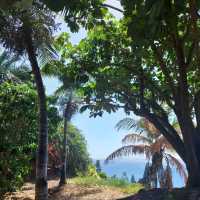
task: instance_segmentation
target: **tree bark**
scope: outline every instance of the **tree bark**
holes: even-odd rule
[[[63,145],[63,151],[62,155],[63,153],[62,157],[63,155],[62,162],[61,173],[60,180],[59,184],[60,186],[66,184],[66,170],[67,154],[67,124],[68,126],[67,118],[68,106],[67,104],[64,112],[64,130]]]
[[[176,49],[177,58],[177,62],[179,66],[179,78],[178,83],[179,89],[178,96],[175,100],[175,112],[179,123],[183,138],[186,152],[186,158],[187,160],[186,165],[188,172],[188,181],[187,186],[192,188],[195,187],[200,187],[200,164],[198,158],[198,152],[196,149],[195,138],[196,130],[195,132],[195,127],[192,120],[192,111],[190,106],[189,93],[189,88],[187,80],[187,67],[185,63],[184,58],[183,48],[181,42],[177,40],[175,49]]]
[[[178,118],[181,129],[182,134],[183,136],[186,154],[186,165],[188,173],[188,178],[187,187],[192,188],[196,187],[200,187],[200,163],[199,163],[197,147],[195,143],[195,129],[194,129],[192,121],[185,115],[181,114],[184,116],[179,116]]]
[[[172,40],[174,45],[174,49],[176,54],[176,63],[178,67],[178,71],[177,73],[179,74],[178,79],[177,89],[174,87],[171,88],[175,104],[174,108],[173,108],[180,126],[181,131],[183,138],[184,145],[185,151],[185,157],[186,157],[185,161],[188,172],[188,181],[187,186],[190,187],[200,187],[200,165],[197,145],[195,141],[196,137],[196,132],[195,127],[192,120],[192,108],[190,105],[190,98],[188,82],[187,77],[187,70],[188,68],[187,63],[185,60],[185,55],[183,41],[179,38],[178,37],[176,33],[172,33]],[[169,75],[169,73],[166,73],[165,76]],[[175,93],[174,94],[173,90],[176,89]]]
[[[158,120],[158,117],[154,117],[154,115],[153,114],[149,114],[145,117],[162,133],[162,134],[172,146],[174,149],[178,154],[183,161],[186,162],[185,149],[184,144],[177,133],[176,132],[170,125],[168,122],[166,122],[163,120],[162,119]]]
[[[170,131],[168,127],[158,120],[158,116],[157,118],[152,116],[146,116],[151,123],[163,134],[179,155],[183,160],[185,162],[188,173],[188,178],[187,187],[190,188],[200,187],[200,160],[199,151],[200,149],[199,144],[200,146],[199,137],[198,139],[196,135],[195,137],[195,130],[192,123],[187,116],[182,114],[181,116],[178,114],[179,123],[180,125],[184,141],[184,143],[180,141],[181,140],[173,136],[169,136],[171,135]]]
[[[46,100],[45,91],[42,79],[36,56],[36,53],[33,44],[31,32],[31,29],[30,29],[26,27],[25,30],[25,36],[26,48],[28,56],[32,69],[34,76],[37,89],[39,105],[39,126],[38,147],[37,153],[36,170],[36,175],[35,196],[35,200],[47,200],[48,198],[48,190],[47,175],[48,153],[48,130],[47,117]]]

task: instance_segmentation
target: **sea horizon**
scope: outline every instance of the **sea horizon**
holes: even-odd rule
[[[116,176],[119,178],[121,178],[123,173],[126,172],[128,179],[130,180],[132,175],[134,175],[136,181],[138,181],[143,175],[145,166],[147,161],[145,159],[141,158],[134,159],[128,158],[121,158],[123,159],[118,159],[110,161],[107,163],[103,162],[106,160],[102,159],[92,159],[94,164],[95,164],[96,160],[100,160],[101,168],[102,172],[104,172],[109,176]],[[174,167],[172,169],[173,186],[178,188],[183,187],[185,186],[183,178],[179,175]]]

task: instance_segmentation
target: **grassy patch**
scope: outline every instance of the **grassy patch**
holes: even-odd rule
[[[123,192],[129,194],[137,193],[139,190],[143,188],[144,187],[140,184],[132,184],[120,179],[107,178],[105,179],[93,177],[87,176],[85,177],[77,177],[70,180],[70,182],[75,184],[87,186],[100,186],[111,187],[119,189]]]

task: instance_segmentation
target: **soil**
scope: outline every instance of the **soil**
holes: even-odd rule
[[[65,185],[66,186],[58,187],[58,180],[50,180],[49,182],[48,180],[49,194],[49,200],[114,200],[118,198],[122,198],[126,196],[127,196],[119,190],[115,188],[94,186],[92,187],[76,185],[70,183]],[[34,200],[34,184],[32,183],[26,183],[21,189],[20,191],[15,192],[6,194],[3,199],[6,200]]]
[[[178,188],[176,189],[169,190],[165,189],[153,189],[148,191],[142,190],[136,194],[135,195],[124,198],[118,199],[119,200],[200,200],[200,188],[195,189],[191,190],[188,190],[184,188]]]
[[[69,183],[62,187],[58,187],[58,180],[51,180],[48,182],[49,190],[49,200],[200,200],[200,188],[195,189],[191,190],[181,189],[176,189],[170,190],[164,189],[155,189],[147,191],[143,190],[140,191],[136,194],[132,196],[127,196],[118,189],[109,187],[104,187],[94,186],[90,187],[86,186],[82,186]],[[4,196],[3,200],[34,200],[34,183],[26,183],[21,190],[16,192],[8,193]]]

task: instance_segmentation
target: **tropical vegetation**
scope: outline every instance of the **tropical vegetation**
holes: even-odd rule
[[[66,56],[68,60],[69,73],[74,74],[78,74],[80,70],[88,76],[85,86],[81,88],[82,92],[85,96],[85,109],[90,109],[92,116],[101,115],[105,112],[114,112],[120,108],[124,108],[125,112],[129,113],[131,112],[141,117],[147,118],[165,137],[185,163],[188,173],[188,177],[187,186],[192,188],[200,185],[198,176],[199,174],[199,130],[198,126],[199,116],[199,101],[198,58],[198,48],[199,20],[198,11],[199,3],[195,1],[120,1],[123,8],[124,17],[120,21],[106,15],[102,24],[96,26],[88,32],[88,36],[77,45],[71,48]],[[179,134],[173,126],[173,121],[177,121],[180,128]]]
[[[147,161],[144,173],[143,178],[138,181],[142,183],[148,188],[157,188],[159,183],[160,188],[166,188],[171,189],[173,186],[172,176],[172,172],[171,168],[174,167],[186,183],[187,179],[187,174],[184,167],[183,163],[180,158],[176,158],[175,152],[172,147],[161,133],[146,119],[142,118],[137,122],[131,118],[125,118],[118,122],[116,126],[118,130],[123,129],[133,130],[134,129],[138,131],[135,133],[130,133],[125,136],[122,140],[123,146],[112,153],[106,158],[106,162],[110,162],[109,161],[119,157],[137,154],[144,154],[147,160]]]
[[[34,166],[32,170],[35,181],[35,200],[48,200],[48,174],[49,164],[61,170],[60,179],[60,185],[66,183],[67,176],[72,176],[86,172],[90,165],[90,161],[86,146],[86,142],[80,131],[71,124],[72,117],[80,109],[80,113],[89,110],[91,117],[103,116],[105,112],[111,113],[123,109],[126,114],[133,114],[142,118],[145,125],[150,124],[151,131],[144,131],[140,134],[128,134],[122,141],[134,143],[129,145],[125,145],[109,156],[107,160],[123,155],[139,153],[145,153],[148,161],[142,182],[156,188],[158,180],[161,187],[172,188],[171,165],[175,166],[181,175],[186,177],[182,165],[174,155],[174,151],[181,158],[186,167],[187,173],[187,188],[200,188],[200,83],[199,79],[200,67],[200,2],[195,0],[118,0],[121,7],[117,8],[103,0],[61,0],[57,1],[47,0],[0,0],[0,42],[1,46],[0,59],[0,183],[0,193],[15,190],[20,187],[25,179],[31,172],[30,162]],[[77,44],[72,44],[68,33],[57,34],[60,25],[57,21],[57,15],[62,16],[68,27],[69,32],[76,32],[83,28],[88,34]],[[54,95],[47,97],[43,80],[43,76],[49,76],[59,79],[61,86]],[[109,9],[122,13],[120,20],[112,15]],[[131,120],[126,121],[127,127],[132,128],[133,124]],[[82,162],[78,168],[77,162]],[[100,177],[100,167],[98,171]]]
[[[7,191],[14,190],[23,184],[23,178],[28,175],[30,168],[30,161],[33,156],[36,149],[36,140],[37,122],[36,117],[37,113],[36,98],[36,93],[34,89],[27,84],[17,84],[5,82],[0,85],[0,125],[1,129],[0,140],[0,174],[1,178],[0,183],[0,194],[1,194]],[[13,112],[8,112],[10,108]],[[26,115],[23,114],[26,113]]]
[[[8,191],[14,191],[22,186],[25,180],[35,177],[36,150],[37,148],[37,113],[38,115],[37,94],[32,82],[22,83],[17,83],[14,81],[9,80],[0,84],[1,91],[0,94],[0,120],[1,124],[0,147],[0,170],[1,179],[0,182],[0,195],[1,195]],[[55,103],[55,97],[49,96],[47,99],[48,105],[47,103],[48,121],[49,125],[48,129],[49,133],[49,143],[48,148],[49,162],[48,167],[50,170],[47,174],[58,175],[59,173],[59,169],[62,165],[62,161],[61,157],[62,153],[62,148],[63,128],[62,117],[60,116],[58,108]],[[67,158],[67,164],[66,168],[68,177],[73,177],[79,173],[83,173],[87,170],[88,166],[91,162],[87,150],[85,138],[83,136],[77,128],[71,124],[69,124],[67,139],[68,142],[67,147],[68,151]],[[7,111],[12,107],[12,113]]]

